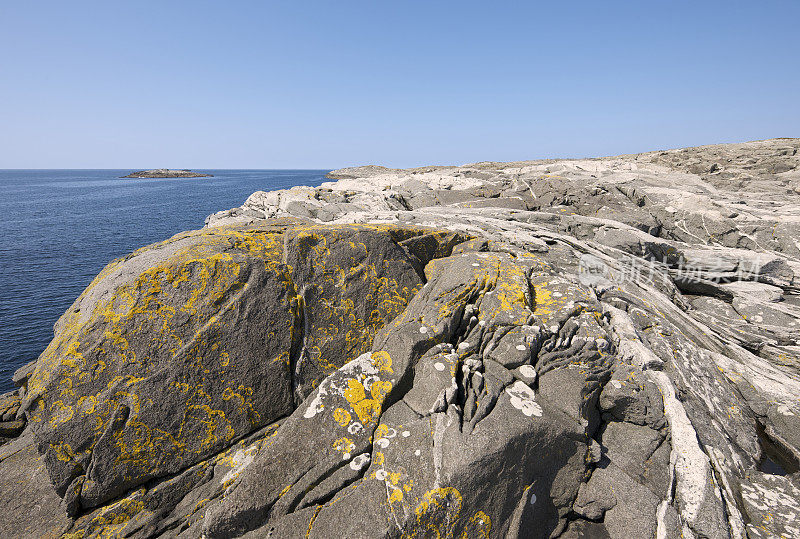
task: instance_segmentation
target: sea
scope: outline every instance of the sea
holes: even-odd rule
[[[298,185],[317,186],[326,180],[325,175],[330,170],[194,170],[214,177],[175,179],[121,179],[132,170],[0,170],[0,394],[13,389],[11,377],[17,368],[37,358],[53,338],[53,325],[107,263],[142,246],[168,238],[181,231],[202,228],[207,215],[238,206],[254,191],[283,189]]]

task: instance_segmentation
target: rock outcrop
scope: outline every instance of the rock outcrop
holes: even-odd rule
[[[135,171],[121,178],[188,178],[213,177],[213,175],[193,172],[187,169],[150,169],[152,170]]]
[[[37,362],[14,375],[20,390],[0,398],[0,425],[17,422],[0,448],[3,503],[0,534],[149,537],[794,537],[800,529],[800,139],[775,140],[596,159],[495,163],[399,170],[371,166],[333,171],[334,183],[252,195],[242,207],[208,216],[205,229],[178,235],[110,263],[59,321],[53,341]]]

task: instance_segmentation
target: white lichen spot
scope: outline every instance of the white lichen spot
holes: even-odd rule
[[[367,453],[363,453],[358,455],[351,461],[349,465],[352,470],[356,471],[360,471],[366,464],[370,462],[371,456]]]
[[[375,478],[380,481],[384,481],[385,480],[387,476],[387,472],[384,470],[379,470],[375,472]]]
[[[471,265],[474,267],[480,267],[480,264],[478,263],[472,263]]]
[[[318,391],[317,395],[308,406],[303,415],[307,419],[311,418],[315,416],[325,408],[322,402],[322,398],[327,394],[327,391],[321,386]]]
[[[419,456],[421,455],[421,451],[418,449],[414,452],[415,456]]]
[[[518,344],[520,345],[516,345],[516,349],[520,351],[524,351],[528,348],[523,344]]]
[[[353,422],[349,424],[347,429],[350,434],[356,434],[364,430],[362,424],[359,422]]]
[[[551,333],[556,333],[559,331],[559,327],[557,325],[553,325],[549,328]]]
[[[781,404],[777,409],[780,414],[787,416],[791,416],[795,415],[793,411],[785,404]]]
[[[440,362],[436,362],[435,364],[434,362],[434,367],[437,371],[441,371],[440,372],[445,370],[445,366],[444,364]]]
[[[486,325],[486,321],[484,320],[480,320],[478,323],[479,326],[481,327],[485,327]]]
[[[351,456],[351,454],[347,452],[345,453],[343,453],[342,458],[343,456],[343,460],[349,460]]]
[[[458,348],[459,350],[463,350],[468,348],[471,346],[470,343],[465,341],[458,344]]]
[[[562,297],[563,295],[562,293],[558,292],[552,292],[551,296],[554,297]]]
[[[402,434],[403,437],[409,437],[411,433],[410,432],[410,431],[405,430],[407,431],[403,431]]]
[[[621,389],[622,385],[622,383],[618,380],[612,380],[611,383],[612,386],[617,389]]]
[[[534,367],[530,365],[522,365],[519,369],[520,374],[526,378],[536,378],[536,371]]]
[[[535,396],[534,392],[526,383],[516,380],[511,386],[506,388],[506,392],[509,396],[511,404],[525,415],[529,417],[534,415],[538,417],[542,416],[543,411],[540,405],[534,401]]]
[[[390,444],[390,440],[387,438],[379,438],[376,442],[377,445],[382,448],[386,448]]]
[[[428,328],[426,326],[422,326],[419,328],[419,332],[422,334],[424,334],[428,332]]]

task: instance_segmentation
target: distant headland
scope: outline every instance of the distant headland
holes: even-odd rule
[[[121,177],[124,178],[187,178],[210,177],[214,176],[210,174],[195,173],[187,169],[150,169],[152,170],[137,171],[133,172],[126,176]]]

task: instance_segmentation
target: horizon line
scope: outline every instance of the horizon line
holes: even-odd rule
[[[0,171],[35,171],[58,170],[70,170],[121,171],[131,170],[135,171],[146,170],[158,170],[156,169],[144,169],[132,167],[112,168],[85,168],[81,167],[75,168],[64,168],[48,167],[46,168],[0,168]],[[178,169],[167,169],[171,170],[206,171],[223,170],[280,170],[287,171],[298,170],[321,171],[327,171],[338,170],[335,168],[317,168],[299,167],[297,168],[200,168]]]

